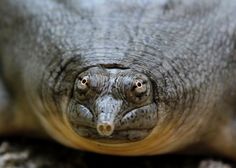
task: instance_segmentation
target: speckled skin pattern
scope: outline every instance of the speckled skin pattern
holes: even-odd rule
[[[148,0],[142,1],[100,0],[64,0],[0,0],[0,134],[23,134],[48,135],[61,143],[75,148],[97,152],[118,155],[148,155],[179,151],[186,149],[191,152],[190,147],[199,147],[203,151],[211,151],[236,159],[236,34],[236,0],[202,0],[198,1],[188,0],[164,0],[156,1]]]

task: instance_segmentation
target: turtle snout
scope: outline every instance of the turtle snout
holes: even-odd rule
[[[96,102],[96,106],[97,120],[96,129],[98,134],[103,137],[106,136],[110,136],[113,134],[115,127],[115,119],[121,108],[122,102],[113,98],[112,96],[107,96],[99,98]]]
[[[90,109],[80,104],[72,104],[68,112],[68,118],[71,125],[74,131],[80,136],[97,141],[108,143],[111,142],[111,143],[124,141],[125,142],[130,142],[140,140],[146,137],[152,130],[156,126],[158,117],[157,108],[156,104],[154,103],[139,107],[132,110],[127,110],[127,112],[123,106],[122,101],[116,99],[111,96],[104,96],[98,98],[95,103],[93,107],[93,111],[90,111]]]
[[[112,135],[112,134],[114,130],[114,124],[110,122],[100,122],[102,123],[98,123],[96,128],[98,133],[100,134],[98,135],[104,136],[108,136]]]

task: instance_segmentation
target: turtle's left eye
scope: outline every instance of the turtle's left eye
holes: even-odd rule
[[[147,81],[140,80],[136,80],[133,85],[134,94],[138,97],[142,96],[147,90],[147,86],[146,85]]]
[[[134,79],[132,83],[130,89],[126,91],[126,95],[128,100],[134,103],[141,103],[145,101],[149,98],[150,94],[150,82],[148,80],[144,79]]]

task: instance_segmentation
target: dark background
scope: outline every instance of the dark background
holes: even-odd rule
[[[231,161],[224,158],[209,156],[202,156],[198,155],[193,156],[187,155],[165,155],[145,157],[123,157],[103,155],[79,151],[65,147],[55,142],[46,140],[31,139],[19,137],[6,138],[0,138],[0,168],[96,168],[123,168],[127,167],[132,168],[232,168],[236,168],[236,164]]]

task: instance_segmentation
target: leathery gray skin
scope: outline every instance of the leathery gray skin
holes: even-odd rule
[[[53,0],[0,0],[0,63],[1,71],[0,85],[1,104],[0,134],[24,134],[47,135],[68,146],[84,150],[117,155],[149,155],[180,151],[186,149],[192,152],[190,146],[201,148],[205,151],[211,151],[236,159],[236,77],[236,1],[232,0],[222,1],[218,0],[200,1],[187,0],[171,1],[121,1]]]

